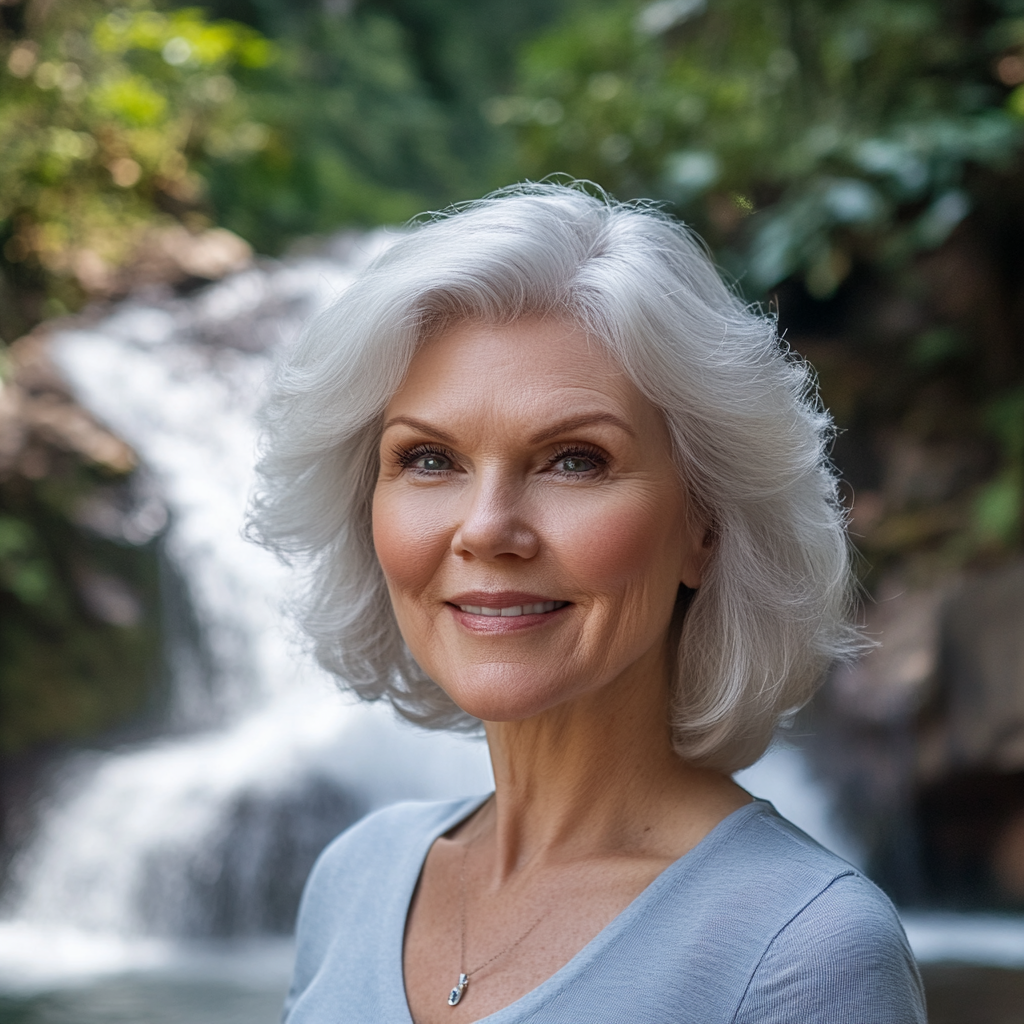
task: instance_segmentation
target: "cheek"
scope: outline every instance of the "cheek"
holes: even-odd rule
[[[379,486],[374,495],[372,513],[373,540],[376,553],[396,605],[405,597],[419,594],[428,585],[448,547],[448,533],[441,510],[419,500],[411,501],[412,496],[397,494]]]
[[[644,493],[592,509],[589,515],[561,523],[558,541],[563,556],[584,588],[608,596],[634,594],[637,589],[651,590],[653,598],[664,589],[673,603],[679,580],[680,551],[675,507],[679,502],[674,494]]]

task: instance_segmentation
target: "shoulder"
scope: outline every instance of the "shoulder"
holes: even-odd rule
[[[380,866],[380,855],[395,851],[396,844],[405,846],[430,833],[464,805],[470,805],[470,800],[429,802],[411,801],[393,804],[368,814],[341,833],[323,849],[309,877],[311,882],[341,870],[347,873],[364,861]]]
[[[299,931],[315,916],[319,906],[332,914],[345,905],[347,895],[365,894],[367,881],[382,883],[388,876],[410,866],[406,862],[426,852],[423,848],[428,841],[445,830],[446,822],[455,823],[479,801],[474,798],[466,800],[397,803],[369,814],[340,834],[320,854],[307,881],[299,914]]]
[[[738,820],[730,838],[730,844],[736,857],[757,871],[776,870],[790,879],[793,884],[811,887],[857,871],[854,866],[820,844],[787,819],[781,816],[768,801],[757,800],[734,815]]]
[[[286,1005],[286,1018],[327,962],[351,962],[375,949],[382,933],[392,926],[400,929],[425,856],[433,839],[458,823],[480,803],[479,797],[465,800],[399,803],[369,814],[333,840],[320,855],[307,880],[299,910],[296,934],[296,958],[292,986]]]
[[[686,858],[694,860],[697,893],[705,900],[709,913],[717,913],[722,898],[745,909],[745,931],[751,942],[767,941],[812,900],[841,877],[858,874],[855,867],[822,846],[776,812],[770,803],[758,800],[733,813],[705,838]]]
[[[762,817],[753,831],[767,844],[754,859],[777,915],[762,935],[761,949],[741,1002],[735,1023],[789,1021],[864,1024],[923,1024],[925,1017],[923,991],[917,967],[895,908],[883,892],[855,868],[826,850],[775,813]]]

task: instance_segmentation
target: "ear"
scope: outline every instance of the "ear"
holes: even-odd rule
[[[718,535],[716,529],[701,522],[693,522],[687,525],[684,549],[684,556],[680,576],[681,582],[692,591],[700,588],[707,566],[717,546]]]

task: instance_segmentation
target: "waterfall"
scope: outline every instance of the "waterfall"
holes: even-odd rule
[[[193,619],[201,625],[201,658],[179,649],[170,650],[172,690],[165,736],[123,750],[78,755],[68,761],[34,838],[16,861],[0,927],[0,979],[12,983],[80,976],[159,963],[178,938],[287,932],[300,886],[314,854],[331,836],[366,811],[397,799],[454,796],[487,791],[491,775],[482,743],[401,725],[383,706],[363,706],[344,699],[290,638],[281,609],[289,575],[273,556],[242,539],[240,530],[252,478],[255,442],[254,413],[273,347],[290,342],[304,318],[345,287],[358,267],[388,241],[384,233],[340,239],[326,256],[252,268],[190,297],[127,301],[97,324],[54,336],[52,352],[83,404],[133,445],[167,513],[163,550],[186,588]]]
[[[459,796],[489,789],[490,773],[482,743],[402,725],[385,707],[354,704],[304,656],[288,632],[282,611],[289,575],[272,556],[244,541],[239,532],[252,479],[255,410],[273,349],[291,342],[304,319],[347,285],[362,264],[388,243],[386,232],[338,238],[319,256],[258,265],[190,296],[130,298],[96,323],[65,330],[53,338],[53,354],[82,402],[137,450],[153,495],[143,509],[153,530],[166,520],[161,543],[201,628],[197,644],[178,643],[168,653],[173,684],[164,735],[112,752],[81,753],[67,760],[35,834],[14,865],[0,924],[0,987],[44,987],[130,970],[154,969],[217,935],[239,942],[287,932],[299,888],[313,856],[332,835],[366,811],[397,799]],[[857,846],[835,829],[827,800],[796,750],[782,745],[739,781],[836,851],[856,861]],[[243,960],[250,971],[263,962],[250,944]]]

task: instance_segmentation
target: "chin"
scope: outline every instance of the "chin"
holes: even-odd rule
[[[524,674],[522,665],[490,664],[483,672],[479,666],[475,667],[471,678],[453,679],[441,686],[462,710],[483,722],[506,722],[527,720],[577,696],[577,689],[568,681],[538,678],[539,673]]]

